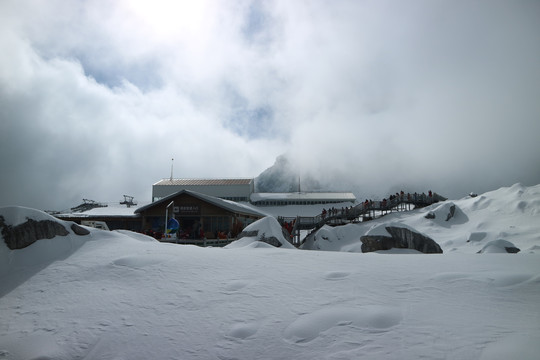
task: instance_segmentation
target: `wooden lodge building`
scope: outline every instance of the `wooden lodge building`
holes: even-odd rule
[[[181,230],[188,236],[192,238],[199,238],[200,230],[203,229],[205,237],[210,239],[215,238],[218,232],[230,233],[234,237],[247,225],[266,216],[265,214],[235,202],[188,190],[182,190],[135,210],[135,214],[139,215],[143,229],[164,229],[164,219],[167,212],[179,222]]]

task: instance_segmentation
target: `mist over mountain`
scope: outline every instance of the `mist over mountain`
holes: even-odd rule
[[[361,172],[366,176],[356,176],[357,169],[341,170],[334,168],[317,167],[313,168],[313,164],[306,163],[290,154],[282,154],[276,158],[275,163],[255,177],[255,192],[272,193],[307,191],[316,192],[352,192],[359,199],[382,199],[388,195],[402,191],[423,193],[432,190],[448,198],[448,189],[440,189],[436,187],[431,187],[424,181],[412,181],[401,177],[395,178],[387,178],[385,182],[373,180],[376,176],[368,168]],[[464,192],[457,198],[468,193]]]
[[[303,174],[289,159],[286,155],[281,155],[276,158],[275,164],[263,171],[260,175],[255,178],[255,192],[262,192],[275,193],[284,192],[313,191],[323,191],[329,189],[323,189],[319,181],[312,176],[307,174]]]

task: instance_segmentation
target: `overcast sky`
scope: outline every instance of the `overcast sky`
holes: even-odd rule
[[[380,196],[397,189],[420,191],[431,189],[454,199],[473,191],[482,192],[519,182],[529,186],[540,182],[540,1],[399,1],[165,1],[53,0],[45,1],[3,0],[0,9],[0,205],[17,205],[60,210],[78,205],[84,198],[104,202],[120,201],[125,193],[142,202],[151,200],[151,184],[170,176],[171,161],[174,157],[174,178],[255,177],[273,164],[278,155],[287,154],[303,174],[311,174],[341,190],[353,189],[359,197]]]

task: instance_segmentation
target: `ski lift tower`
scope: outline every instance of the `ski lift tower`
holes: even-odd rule
[[[120,202],[120,204],[125,205],[129,208],[130,207],[138,204],[132,200],[135,198],[132,196],[127,195],[123,195],[124,197],[124,201]]]

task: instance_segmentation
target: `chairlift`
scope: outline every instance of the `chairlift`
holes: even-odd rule
[[[128,208],[133,205],[137,205],[137,203],[133,201],[134,197],[132,196],[127,195],[123,195],[124,197],[124,201],[120,202],[121,205],[126,205]]]
[[[71,208],[72,213],[73,212],[82,212],[87,211],[94,208],[101,207],[108,207],[106,206],[108,205],[99,203],[93,200],[87,199],[83,199],[83,203],[75,207]]]

